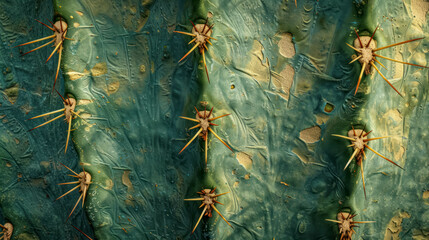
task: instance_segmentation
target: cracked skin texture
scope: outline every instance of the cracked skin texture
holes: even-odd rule
[[[409,212],[410,219],[403,219],[400,238],[411,238],[412,234],[426,231],[428,205],[424,205],[421,190],[429,175],[426,162],[428,133],[424,123],[428,117],[427,88],[427,71],[406,67],[402,78],[393,83],[406,93],[402,100],[376,75],[365,77],[355,98],[353,94],[359,70],[358,64],[348,65],[352,53],[343,42],[353,43],[354,37],[350,28],[372,31],[379,21],[384,30],[376,34],[379,47],[420,35],[428,30],[426,25],[417,25],[421,20],[410,15],[415,1],[404,3],[399,0],[389,2],[377,1],[362,6],[346,1],[298,1],[298,8],[290,1],[143,1],[64,1],[54,1],[56,13],[64,17],[70,27],[67,35],[75,40],[66,43],[61,67],[65,80],[65,91],[78,100],[77,108],[86,121],[78,120],[73,124],[73,140],[79,160],[94,178],[85,205],[85,211],[98,239],[266,239],[310,239],[316,236],[321,239],[333,239],[338,227],[323,220],[335,216],[341,207],[350,207],[359,213],[357,220],[376,220],[374,224],[362,225],[354,237],[383,239],[390,220],[400,212]],[[2,198],[0,220],[9,219],[14,223],[19,239],[50,238],[80,236],[66,224],[58,228],[34,230],[42,221],[57,227],[78,198],[76,194],[60,203],[48,199],[42,203],[53,213],[49,218],[33,209],[30,201],[18,208]],[[371,153],[365,165],[368,200],[364,200],[358,168],[353,162],[347,171],[342,170],[352,150],[345,148],[350,143],[330,137],[332,133],[346,135],[351,123],[364,125],[375,131],[374,136],[394,135],[399,137],[374,143],[372,147],[392,158],[401,147],[406,152],[391,159],[406,167],[405,173]],[[177,154],[195,132],[185,130],[192,125],[177,116],[195,117],[194,105],[201,109],[200,101],[214,106],[215,116],[231,113],[229,117],[221,118],[214,130],[236,151],[235,155],[216,139],[210,137],[208,173],[204,173],[204,144],[193,143],[181,155]],[[192,53],[181,64],[176,63],[189,49],[188,38],[171,32],[175,30],[191,31],[189,19],[202,24],[208,12],[214,15],[210,22],[215,24],[213,36],[218,39],[206,55],[211,81],[209,86],[199,53]],[[212,218],[203,220],[192,237],[190,233],[199,216],[198,204],[184,203],[183,199],[206,187],[215,187],[221,192],[232,192],[223,196],[219,210],[235,228],[231,229],[215,214]],[[57,132],[62,138],[53,146],[36,149],[31,163],[42,166],[46,153],[65,162],[65,156],[56,154],[65,140],[65,123],[39,132],[46,142],[52,142],[48,134]],[[64,171],[49,167],[50,174],[37,169],[36,174],[51,177],[46,187],[53,189],[50,195],[59,196],[65,189],[52,186],[65,181]],[[405,59],[412,61],[428,61],[419,59],[428,40],[401,48]],[[297,53],[283,56],[278,43],[287,32],[292,34]],[[301,132],[316,126],[321,128],[320,140],[304,141],[299,138]],[[86,232],[92,234],[82,210],[71,221]],[[20,106],[39,104],[37,98],[22,97],[19,92],[15,105]],[[292,66],[294,70],[293,84],[284,86],[277,81],[291,81],[280,74]],[[46,186],[33,184],[33,198],[42,201]],[[16,208],[35,216],[30,220],[18,220]],[[383,19],[375,10],[395,14],[395,22]],[[388,63],[388,77],[399,71],[399,65]],[[38,178],[28,170],[22,174],[33,182]],[[48,78],[56,65],[39,72]],[[323,112],[327,101],[335,107],[330,113]],[[401,38],[392,38],[396,25],[400,28]],[[76,157],[66,160],[77,172]],[[45,83],[43,96],[49,96],[51,84]],[[246,153],[246,159],[251,159],[251,167],[241,159],[239,153]],[[40,106],[37,111],[46,112],[55,107]],[[14,180],[18,174],[9,172],[5,179]],[[32,165],[29,160],[20,164],[25,169]],[[392,48],[387,56],[395,56],[398,51]],[[24,122],[25,117],[21,112],[16,121]],[[28,77],[16,78],[20,85]],[[3,120],[2,128],[11,129]],[[401,211],[396,205],[399,198],[401,202]],[[8,147],[18,154],[18,147]]]
[[[46,36],[53,32],[34,21],[34,17],[43,21],[47,18],[52,19],[54,9],[51,1],[38,1],[18,0],[16,1],[0,1],[0,81],[0,162],[0,224],[12,223],[14,228],[12,239],[75,239],[81,236],[70,224],[65,224],[65,220],[78,197],[77,193],[71,194],[60,201],[53,201],[65,192],[65,188],[56,184],[69,181],[67,170],[61,167],[58,162],[62,162],[74,169],[77,169],[78,158],[73,146],[69,146],[68,152],[64,155],[64,148],[66,140],[66,123],[62,121],[57,121],[45,127],[29,132],[27,131],[48,119],[41,119],[26,122],[28,118],[64,107],[59,97],[51,94],[57,63],[57,55],[44,65],[44,63],[53,49],[44,48],[22,58],[20,54],[37,46],[30,46],[26,48],[14,48],[14,46]],[[83,211],[79,209],[74,214],[75,219],[69,222],[86,232],[93,234]],[[63,85],[57,83],[60,92],[64,91]]]

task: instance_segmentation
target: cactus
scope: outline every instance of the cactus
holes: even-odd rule
[[[261,0],[176,0],[120,1],[116,0],[36,1],[0,1],[1,28],[0,87],[3,95],[0,99],[0,169],[2,180],[0,184],[0,225],[13,224],[11,239],[341,239],[340,227],[325,220],[340,221],[338,214],[348,208],[359,214],[358,221],[375,220],[346,232],[354,239],[426,238],[428,233],[429,171],[427,167],[428,72],[426,3],[422,0],[352,0]],[[201,141],[190,141],[196,132],[180,116],[196,116],[193,107],[213,106],[216,116],[231,115],[216,120],[216,133],[220,138],[209,137]],[[405,169],[404,171],[379,158],[374,152],[347,148],[350,142],[331,135],[346,135],[352,127],[373,130],[375,136],[393,136],[371,142],[370,148]],[[220,213],[206,218],[196,205],[183,201],[202,189],[212,189],[216,186],[222,195]],[[69,99],[76,100],[66,122],[54,121],[36,131],[27,131],[38,124],[26,119],[62,108]],[[68,28],[59,31],[61,43],[25,54],[33,48],[25,44],[50,35],[53,31],[33,20],[65,23]],[[71,182],[70,171],[91,175],[80,195],[75,191],[55,200],[69,190],[57,184]],[[365,58],[362,52],[368,43],[383,49],[382,57],[373,54],[388,70],[375,69],[372,61],[348,64]],[[176,32],[205,36],[192,46],[204,44],[196,53],[188,43],[194,39]],[[359,157],[367,156],[364,169],[359,169]],[[359,178],[365,174],[366,195]],[[52,89],[56,89],[64,97],[62,103]],[[217,40],[208,45],[204,41],[212,38]]]

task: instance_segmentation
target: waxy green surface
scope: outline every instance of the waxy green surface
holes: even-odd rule
[[[357,94],[353,95],[360,70],[360,63],[348,64],[355,52],[344,44],[355,41],[354,29],[367,36],[380,24],[375,37],[378,47],[427,35],[426,3],[422,1],[356,1],[298,0],[298,7],[291,1],[195,1],[133,1],[95,0],[63,1],[33,1],[2,2],[0,35],[2,43],[0,63],[3,73],[0,77],[2,97],[0,107],[1,147],[0,222],[12,222],[15,228],[14,239],[85,239],[70,223],[97,239],[331,239],[338,235],[337,225],[324,220],[334,219],[339,209],[350,208],[359,214],[355,220],[375,220],[373,224],[361,224],[354,239],[412,238],[423,239],[427,236],[429,222],[429,172],[427,159],[428,71],[381,60],[389,70],[382,69],[383,74],[405,95],[403,99],[375,73],[364,78]],[[51,92],[58,57],[44,64],[52,49],[45,48],[20,58],[20,49],[27,52],[31,47],[12,48],[17,45],[50,34],[49,30],[32,19],[57,20],[61,15],[69,25],[64,51],[61,65],[63,81],[59,79],[58,90],[77,99],[81,118],[74,119],[72,137],[67,155],[63,154],[67,125],[59,121],[31,132],[26,131],[43,122],[24,121],[28,118],[63,107],[60,98]],[[364,162],[367,200],[363,193],[360,169],[354,162],[343,172],[344,167],[352,152],[348,141],[330,136],[334,134],[346,135],[352,126],[373,130],[372,137],[393,136],[389,138],[371,142],[370,146],[405,168],[405,172],[369,151]],[[203,111],[205,103],[216,115],[232,114],[216,121],[215,132],[233,148],[234,154],[213,136],[209,135],[208,166],[204,165],[204,143],[201,139],[193,142],[182,154],[177,154],[198,130],[188,130],[194,124],[178,116],[195,117],[194,106]],[[217,39],[205,54],[211,83],[206,78],[201,56],[196,50],[181,62],[177,62],[193,45],[186,45],[192,38],[172,31],[191,31],[193,22],[202,24],[207,16],[214,25],[212,37]],[[72,181],[59,161],[80,172],[83,166],[93,179],[83,210],[80,204],[68,224],[64,223],[79,195],[74,193],[58,201],[53,200],[69,189],[57,183]],[[202,210],[199,202],[184,202],[183,198],[193,198],[203,188],[217,187],[217,193],[231,192],[218,198],[223,205],[216,206],[235,229],[230,228],[217,214],[202,220],[195,233],[190,234]],[[427,66],[428,40],[424,40],[384,50],[381,55]]]

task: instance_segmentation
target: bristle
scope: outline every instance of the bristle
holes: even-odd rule
[[[198,32],[198,31],[194,23],[190,20],[191,24],[192,24],[195,31]]]
[[[79,203],[83,196],[83,194],[81,194],[74,207],[68,217],[66,221],[67,222],[69,218],[70,218],[73,213],[75,209]]]
[[[68,144],[70,136],[71,128],[72,120],[72,116],[71,114],[69,120],[68,124],[68,128],[67,137],[65,148],[65,153],[67,152]]]
[[[402,97],[404,96],[392,85],[380,71],[377,67],[373,62],[370,62],[370,63],[376,70],[381,76],[394,90]]]
[[[50,36],[38,39],[22,44],[15,46],[16,47],[24,46],[27,45],[41,41],[46,40],[51,38],[55,38],[55,35],[52,35]]]
[[[344,171],[346,169],[356,155],[359,150],[360,149],[356,148],[349,160],[344,168]]]
[[[90,240],[92,240],[92,238],[91,238],[86,234],[82,231],[73,225],[70,225],[73,227],[82,234]]]
[[[30,131],[34,130],[45,125],[54,121],[64,116],[65,115],[64,113],[48,121],[33,128],[28,131]]]
[[[361,50],[358,49],[354,47],[347,43],[345,44],[347,45],[351,48],[357,52],[360,52],[361,54]]]
[[[200,118],[204,118],[203,117],[195,106],[194,105],[194,109],[195,109],[197,113]]]
[[[48,59],[44,62],[47,63],[53,55],[59,48],[62,44],[62,40],[61,43],[57,44],[57,45],[48,58]]]
[[[208,207],[207,204],[204,209],[203,210],[203,211],[200,216],[194,228],[193,229],[191,234],[194,232],[198,225],[204,215],[204,214],[206,211]]]
[[[201,44],[199,42],[195,44],[193,48],[186,53],[179,61],[180,62],[185,58],[194,50]]]
[[[57,200],[58,200],[67,195],[73,191],[80,187],[80,185],[78,185],[76,186],[67,192],[56,199]]]
[[[350,64],[358,60],[363,57],[363,55],[359,55],[359,56],[355,58],[351,61],[348,63]]]
[[[204,51],[202,51],[203,61],[207,77],[209,84],[210,82],[210,80],[207,67],[205,57]]]
[[[62,45],[59,50],[59,56],[57,69],[54,82],[53,89],[55,89],[55,87],[58,76],[60,68],[61,61],[62,55],[62,49],[63,51]]]
[[[226,114],[213,118],[209,119],[209,121],[213,121],[220,118],[230,115],[231,114]]]
[[[194,37],[196,37],[196,35],[191,33],[180,31],[173,31],[173,32],[182,34]]]
[[[356,141],[356,139],[344,136],[336,134],[330,134],[333,136],[338,137],[352,141]]]
[[[55,31],[55,29],[38,20],[36,19],[35,18],[36,21],[50,29],[50,30]]]
[[[374,53],[373,55],[378,57],[383,58],[387,60],[390,60],[391,61],[400,63],[408,65],[420,67],[425,68],[429,68],[426,66],[415,64],[410,63],[401,61],[386,57],[379,55]]]
[[[404,170],[403,168],[391,160],[385,157],[370,147],[366,144],[364,144],[365,146],[366,147],[377,155],[388,161],[398,167],[402,169],[403,170]]]
[[[54,38],[52,41],[51,39],[51,41],[44,44],[25,53],[21,55],[24,56],[35,51],[44,47],[48,45],[53,43],[55,40]]]
[[[186,117],[180,116],[179,115],[180,118],[191,121],[200,123],[200,121],[196,119]]]
[[[374,52],[388,48],[393,47],[399,45],[400,45],[411,42],[423,39],[424,38],[415,38],[417,39],[413,39],[397,43],[393,44],[383,47],[378,48],[373,50],[373,52]]]
[[[366,46],[367,48],[370,44],[370,43],[372,40],[379,26],[377,26],[374,31],[371,37]]]
[[[201,133],[203,129],[201,128],[194,136],[182,149],[179,153],[179,154],[188,147],[190,143],[192,143],[193,140]]]
[[[207,17],[202,30],[201,32],[204,33],[205,28],[207,25],[208,21],[208,17]]]
[[[364,174],[363,161],[361,165],[361,170],[362,180],[364,192],[365,200],[367,198],[366,195],[365,183]]]
[[[223,217],[223,216],[217,209],[214,205],[215,204],[211,204],[211,206],[221,217],[231,228],[233,228],[231,224],[224,218],[226,217]]]
[[[213,132],[213,136],[214,134],[217,139],[218,137],[218,140],[222,142],[225,146],[233,152],[234,152],[231,147],[230,147],[215,133],[209,126],[208,129],[212,134]]]
[[[362,48],[363,48],[363,44],[362,43],[359,35],[356,29],[354,29],[354,30],[356,34],[361,47]]]
[[[364,71],[366,67],[366,62],[364,62],[362,66],[362,67],[359,77],[358,81],[354,95],[356,95],[357,92],[362,78]]]

